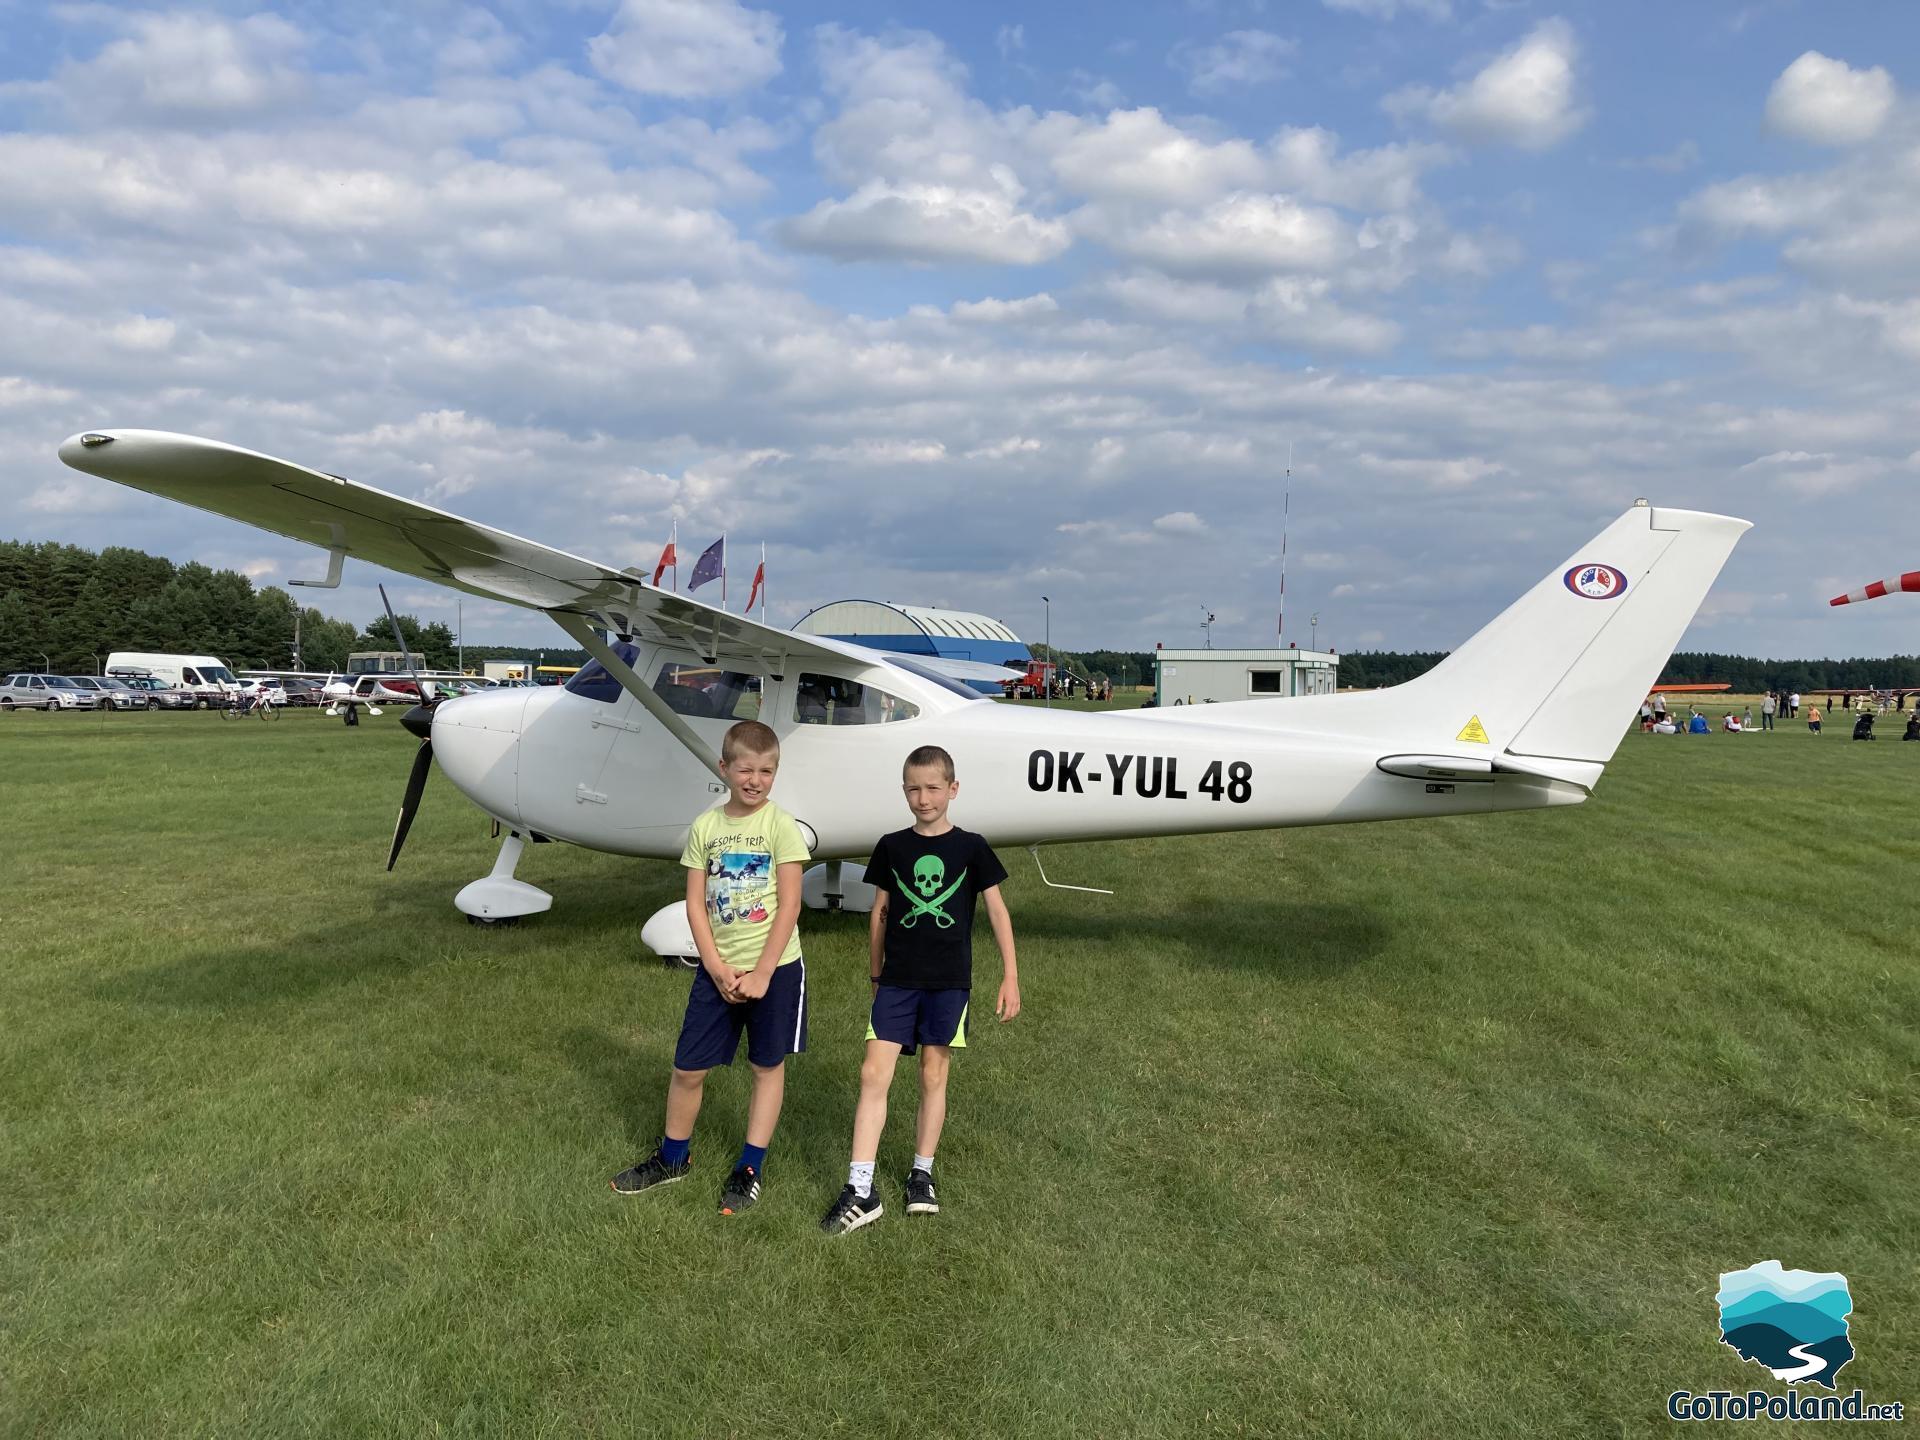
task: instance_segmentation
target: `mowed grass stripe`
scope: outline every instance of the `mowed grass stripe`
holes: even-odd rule
[[[1160,1434],[1653,1434],[1667,1390],[1765,1383],[1715,1338],[1716,1275],[1764,1257],[1850,1275],[1858,1356],[1842,1380],[1891,1399],[1920,1371],[1913,1241],[1920,985],[1911,959],[1917,843],[1903,832],[1920,755],[1787,728],[1770,737],[1628,738],[1595,800],[1577,811],[1065,848],[1048,854],[1056,879],[1115,888],[1112,898],[1043,890],[1022,857],[1008,856],[1028,1013],[1008,1028],[987,1019],[996,965],[983,935],[974,1046],[957,1061],[938,1221],[906,1223],[899,1201],[916,1086],[903,1066],[880,1169],[887,1219],[837,1244],[812,1229],[843,1177],[866,993],[864,918],[805,916],[814,1045],[794,1066],[763,1205],[736,1224],[712,1213],[744,1121],[744,1075],[715,1075],[689,1183],[629,1201],[604,1183],[652,1140],[686,982],[640,953],[639,925],[681,888],[677,867],[538,846],[521,872],[556,894],[554,913],[506,932],[466,927],[450,895],[492,863],[484,820],[436,777],[398,872],[380,868],[414,742],[384,717],[353,730],[298,712],[269,727],[194,715],[4,716],[0,732],[15,823],[0,840],[13,893],[0,1065],[0,1428],[28,1433]]]

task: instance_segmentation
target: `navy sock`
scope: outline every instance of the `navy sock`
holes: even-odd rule
[[[669,1165],[679,1165],[687,1162],[690,1150],[691,1137],[677,1140],[663,1136],[660,1147],[661,1158]]]
[[[743,1145],[738,1165],[750,1166],[758,1174],[763,1173],[767,1148],[747,1143]]]

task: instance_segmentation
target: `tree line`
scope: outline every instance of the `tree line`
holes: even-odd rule
[[[66,544],[0,541],[0,672],[21,670],[96,674],[112,651],[206,654],[220,658],[236,669],[344,670],[351,651],[396,649],[384,610],[361,627],[299,604],[277,585],[257,589],[247,575],[191,562],[182,564],[127,547],[109,547],[98,552]],[[446,624],[397,616],[407,646],[430,669],[454,668],[458,639]],[[521,658],[525,648],[467,646],[463,655],[471,668],[486,658]],[[553,663],[571,663],[580,651],[556,649],[547,653]]]
[[[246,575],[190,562],[181,564],[131,548],[111,546],[98,552],[67,544],[0,541],[0,672],[43,669],[56,673],[94,673],[112,650],[213,654],[238,669],[344,670],[349,652],[395,648],[384,611],[360,627],[299,604],[280,586],[255,587]],[[1738,693],[1920,686],[1920,657],[1772,660],[1708,652],[1676,652],[1659,678],[1670,684],[1726,681]],[[1402,683],[1439,664],[1447,652],[1359,651],[1340,656],[1339,683],[1343,688],[1375,688]],[[1089,678],[1106,677],[1121,686],[1153,683],[1154,652],[1099,649],[1072,653],[1036,644],[1030,650]],[[458,639],[448,625],[398,616],[408,647],[431,669],[455,669]],[[586,657],[578,649],[466,645],[462,657],[470,670],[490,659],[537,659],[553,664],[582,664]]]

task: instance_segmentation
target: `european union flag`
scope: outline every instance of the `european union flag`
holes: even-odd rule
[[[704,551],[695,565],[688,587],[689,592],[696,590],[703,584],[721,577],[724,571],[724,550],[725,540],[724,535]]]

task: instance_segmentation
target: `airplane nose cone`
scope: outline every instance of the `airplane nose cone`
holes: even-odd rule
[[[527,697],[535,692],[516,688],[447,699],[431,710],[420,706],[403,718],[403,725],[418,713],[431,725],[435,762],[445,777],[487,813],[514,823],[519,820],[517,754]]]
[[[423,740],[431,739],[432,727],[432,710],[428,705],[416,704],[408,710],[401,720],[403,727],[410,733]]]

